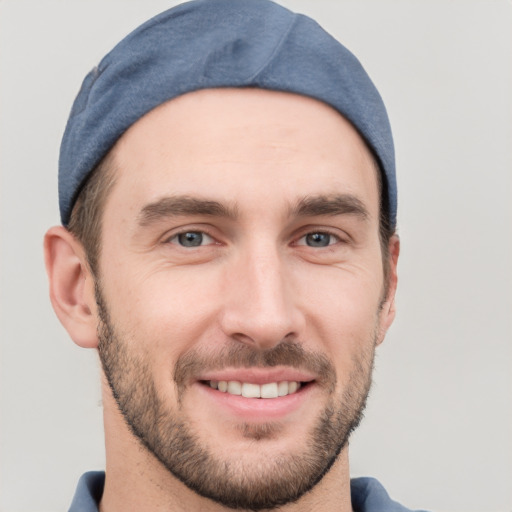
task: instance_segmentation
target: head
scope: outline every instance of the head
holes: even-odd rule
[[[125,430],[144,447],[156,466],[200,495],[232,508],[267,509],[297,500],[316,486],[345,450],[349,436],[360,420],[370,385],[374,352],[393,320],[398,247],[388,206],[388,177],[382,178],[382,158],[347,118],[326,102],[300,94],[257,87],[222,87],[191,91],[162,102],[130,125],[79,190],[66,230],[56,228],[47,235],[46,250],[54,308],[77,344],[98,349],[114,407],[107,414],[122,416]]]

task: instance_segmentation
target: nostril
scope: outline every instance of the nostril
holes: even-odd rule
[[[248,345],[255,345],[256,343],[254,339],[253,339],[249,336],[243,333],[240,332],[236,332],[231,335],[233,339],[241,343]]]

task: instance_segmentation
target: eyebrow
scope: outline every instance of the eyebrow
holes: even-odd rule
[[[173,196],[171,197],[165,197],[143,207],[138,216],[138,222],[140,226],[145,227],[160,220],[171,217],[193,215],[203,215],[215,217],[223,217],[233,219],[237,218],[237,210],[236,206],[227,206],[216,201],[196,198],[188,196]]]
[[[348,194],[328,196],[330,195],[307,196],[299,200],[291,212],[292,216],[323,216],[352,215],[360,218],[366,221],[370,216],[366,207],[362,201],[354,195]]]
[[[143,207],[138,216],[138,223],[141,227],[145,227],[161,220],[171,217],[201,215],[216,217],[221,217],[235,220],[238,216],[238,210],[236,204],[229,206],[214,200],[202,199],[189,196],[172,196],[162,198]],[[365,221],[369,216],[368,211],[361,200],[351,194],[306,196],[298,200],[294,207],[290,209],[289,216],[294,217],[332,216],[341,215],[353,215]]]

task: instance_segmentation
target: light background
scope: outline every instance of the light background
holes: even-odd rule
[[[374,386],[364,422],[350,444],[352,474],[379,477],[393,497],[411,507],[457,512],[512,510],[512,376],[512,149],[512,5],[511,1],[355,0],[288,0],[281,3],[311,15],[358,56],[375,81],[388,106],[396,141],[399,189],[399,230],[402,241],[397,320],[379,351]],[[95,353],[76,348],[56,319],[49,304],[42,255],[42,237],[48,226],[58,223],[57,192],[57,150],[71,104],[83,77],[122,36],[146,19],[175,3],[167,1],[0,0],[1,330],[1,433],[0,512],[42,512],[67,509],[80,473],[104,467],[103,440],[98,371]]]

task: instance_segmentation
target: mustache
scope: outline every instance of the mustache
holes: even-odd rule
[[[336,373],[333,363],[323,354],[307,350],[298,342],[290,341],[283,341],[271,349],[265,350],[260,350],[242,343],[234,343],[216,351],[192,350],[179,357],[175,365],[173,377],[178,389],[182,389],[198,375],[206,370],[221,370],[228,367],[241,368],[266,368],[278,366],[286,366],[310,372],[319,377],[315,381],[327,388],[329,392],[333,392],[336,384]]]

